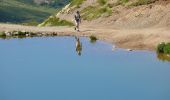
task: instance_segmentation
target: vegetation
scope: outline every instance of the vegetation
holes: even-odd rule
[[[49,2],[50,3],[46,3],[45,0],[43,1],[45,2],[41,2],[40,5],[43,6],[55,8],[60,8],[64,6],[72,0],[48,0]],[[39,0],[41,1],[43,0]]]
[[[119,5],[120,4],[124,4],[130,1],[128,0],[118,0]]]
[[[162,43],[158,45],[157,48],[157,52],[159,53],[170,54],[170,43]]]
[[[106,0],[97,0],[97,2],[101,5],[105,5],[107,3]]]
[[[170,55],[159,53],[158,52],[157,57],[158,59],[163,61],[167,61],[170,62]]]
[[[158,0],[133,0],[132,2],[128,2],[131,0],[118,0],[116,4],[109,4],[109,6],[114,7],[112,6],[122,5],[133,6],[137,6],[150,4],[155,2],[156,1]]]
[[[0,37],[6,37],[6,34],[4,32],[0,32]]]
[[[55,16],[51,16],[41,24],[38,26],[73,26],[74,24],[66,20],[62,20],[58,18]]]
[[[137,1],[131,4],[130,6],[136,6],[149,4],[153,3],[157,0],[137,0]]]
[[[34,24],[35,26],[35,23],[39,23],[43,21],[45,19],[52,14],[56,12],[56,8],[62,7],[67,3],[69,3],[67,2],[71,0],[53,0],[51,1],[56,1],[54,2],[49,3],[52,4],[47,6],[43,5],[38,5],[33,1],[35,0],[0,0],[0,10],[1,14],[0,12],[1,19],[0,17],[0,22],[9,23],[7,22],[14,23],[22,23],[26,24],[26,23],[31,21],[32,22],[33,19],[34,21],[34,23],[28,23],[30,25]],[[58,5],[54,3],[58,3],[56,2],[61,2],[63,4],[56,6]],[[39,0],[42,1],[44,0]],[[54,4],[53,6],[51,5]]]
[[[81,7],[79,6],[86,0],[72,0],[70,4],[70,8],[71,7],[75,6],[77,8]]]
[[[93,43],[95,43],[98,39],[94,36],[92,35],[88,38],[90,38],[90,42]]]
[[[111,7],[110,9],[108,6],[101,6],[103,7],[98,6],[94,7],[96,6],[88,6],[88,7],[84,9],[81,11],[82,17],[84,20],[90,20],[88,21],[95,19],[100,18],[98,17],[105,16],[107,17],[110,16],[112,13]]]
[[[40,23],[35,20],[31,20],[29,21],[28,21],[21,23],[22,25],[29,26],[36,26]]]

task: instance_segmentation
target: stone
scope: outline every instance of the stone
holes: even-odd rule
[[[6,31],[5,34],[7,36],[11,36],[12,35],[11,32]]]
[[[128,51],[134,51],[131,49],[125,49]]]

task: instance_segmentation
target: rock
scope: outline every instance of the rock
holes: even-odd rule
[[[43,36],[47,35],[45,34],[47,33],[42,33]]]
[[[26,34],[26,37],[30,36],[30,34]]]
[[[27,31],[23,30],[20,32],[24,33]]]
[[[57,36],[57,33],[53,32],[52,35],[53,36]]]
[[[116,46],[114,44],[112,47],[112,51],[115,51],[116,50]]]
[[[7,36],[11,36],[12,35],[11,32],[6,31],[5,34]]]
[[[37,36],[43,36],[43,34],[41,33],[37,33]]]
[[[134,51],[131,49],[125,49],[128,51]]]

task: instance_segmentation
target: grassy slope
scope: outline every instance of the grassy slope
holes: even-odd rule
[[[61,20],[61,19],[55,17],[55,16],[51,16],[42,23],[38,25],[41,26],[72,26],[75,25],[71,22],[65,20]]]
[[[31,21],[36,22],[40,22],[42,21],[52,14],[56,12],[56,9],[47,7],[38,6],[34,4],[29,0],[0,0],[0,22],[5,22],[18,23],[29,22]],[[58,1],[60,0],[56,0]]]
[[[101,17],[106,17],[111,16],[113,12],[112,13],[113,9],[112,8],[120,5],[125,6],[123,5],[130,6],[137,6],[149,4],[154,2],[157,0],[119,0],[115,3],[109,3],[108,0],[96,0],[96,5],[91,5],[86,7],[80,11],[81,13],[81,15],[84,21],[85,20],[91,21]],[[71,0],[70,5],[69,7],[72,8],[74,7],[73,11],[74,10],[76,11],[77,8],[80,8],[80,5],[85,1],[87,0]],[[52,26],[51,20],[48,20],[48,19],[44,21],[43,26],[47,26],[50,24],[48,24],[49,22]],[[44,24],[47,23],[47,25]]]

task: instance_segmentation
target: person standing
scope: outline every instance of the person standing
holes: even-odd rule
[[[78,10],[74,16],[75,23],[76,27],[75,25],[75,30],[77,30],[79,32],[80,31],[79,28],[81,22],[81,18],[80,13]]]

